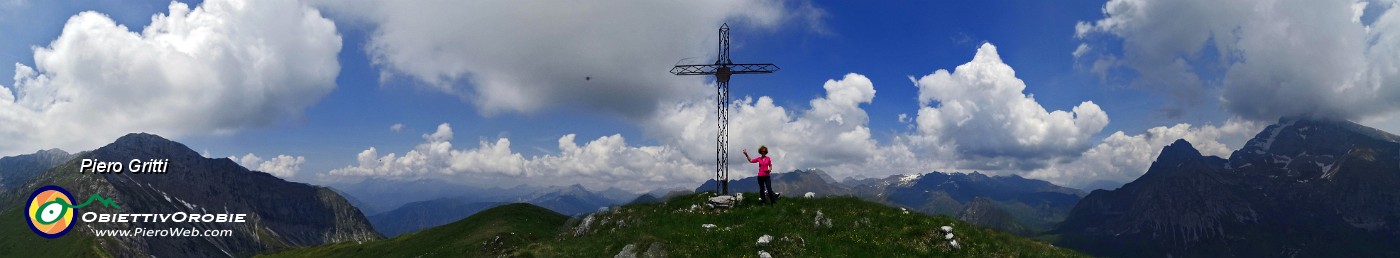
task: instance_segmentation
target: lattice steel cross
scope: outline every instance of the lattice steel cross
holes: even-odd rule
[[[714,64],[692,65],[677,65],[669,71],[676,75],[714,75],[717,83],[717,103],[718,131],[716,141],[717,145],[716,154],[716,190],[725,195],[729,194],[728,183],[727,147],[729,94],[729,81],[732,74],[766,74],[775,72],[780,69],[772,63],[756,64],[734,64],[729,55],[729,27],[724,23],[719,30],[719,50],[718,57]]]

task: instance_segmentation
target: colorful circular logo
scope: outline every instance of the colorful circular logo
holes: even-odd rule
[[[28,224],[33,232],[43,237],[51,239],[61,237],[70,231],[76,211],[72,206],[73,200],[71,193],[63,188],[52,185],[37,188],[31,196],[27,204]]]

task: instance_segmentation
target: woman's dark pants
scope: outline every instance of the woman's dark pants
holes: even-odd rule
[[[769,203],[776,204],[777,200],[772,188],[771,176],[758,176],[757,179],[759,187],[760,203]]]

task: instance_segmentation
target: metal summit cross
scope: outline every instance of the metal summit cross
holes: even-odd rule
[[[716,154],[716,190],[725,195],[729,195],[727,156],[727,141],[728,109],[730,100],[729,87],[729,81],[732,74],[766,74],[775,72],[780,69],[775,65],[770,63],[760,64],[734,64],[729,55],[729,27],[724,23],[719,30],[719,51],[717,60],[712,64],[690,65],[677,65],[669,71],[676,75],[715,75],[718,95],[717,102],[718,132],[716,140],[717,145]]]

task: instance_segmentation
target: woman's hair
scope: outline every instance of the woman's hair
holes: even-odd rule
[[[765,146],[763,145],[762,144],[758,150],[758,151],[761,155],[765,155],[768,154],[768,148]]]

